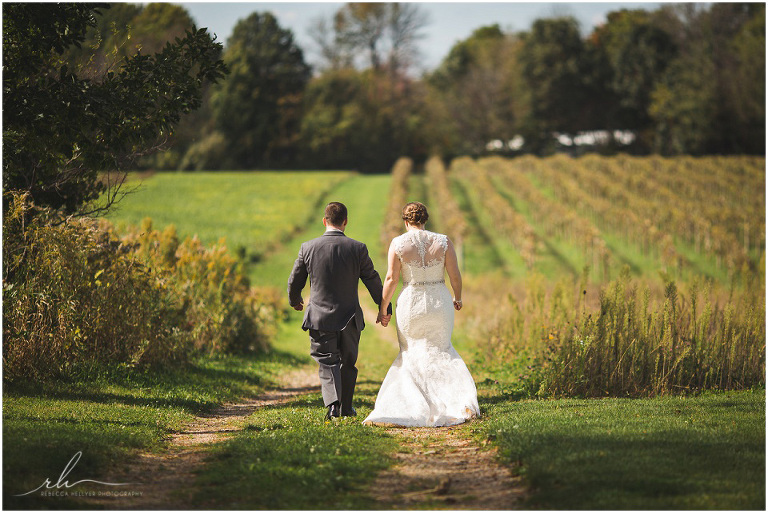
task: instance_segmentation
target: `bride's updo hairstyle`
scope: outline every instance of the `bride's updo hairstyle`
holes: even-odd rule
[[[402,211],[402,219],[412,225],[424,225],[427,221],[429,217],[426,206],[419,202],[411,202],[406,204]]]

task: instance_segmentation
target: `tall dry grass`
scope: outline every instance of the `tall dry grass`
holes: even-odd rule
[[[439,212],[443,230],[450,238],[455,248],[461,265],[463,261],[463,246],[467,228],[467,222],[459,206],[450,189],[450,184],[446,169],[440,157],[434,156],[425,163],[425,171],[430,192],[432,193],[432,200],[436,203],[434,207]]]
[[[408,182],[413,170],[413,160],[407,157],[402,157],[396,161],[391,171],[392,179],[389,194],[389,200],[386,217],[382,226],[381,238],[383,251],[388,251],[389,245],[393,238],[401,234],[403,229],[403,223],[401,215],[402,210],[407,201],[408,193]]]
[[[161,233],[152,229],[148,221],[142,229],[124,238],[117,237],[109,223],[86,218],[62,218],[55,212],[35,209],[25,196],[10,197],[3,224],[3,360],[4,380],[41,379],[64,376],[77,367],[96,362],[155,365],[184,361],[194,354],[265,349],[279,314],[277,298],[251,290],[245,282],[237,263],[221,245],[206,249],[195,238],[179,242],[172,227]]]
[[[499,280],[482,283],[485,291],[477,291],[477,283],[471,292],[475,310],[467,313],[481,321],[467,327],[479,343],[480,357],[488,367],[514,370],[513,385],[525,395],[544,397],[644,396],[715,389],[744,389],[765,385],[765,296],[759,282],[726,289],[708,280],[695,280],[683,290],[674,282],[638,282],[625,270],[619,278],[601,287],[587,286],[585,277],[578,281],[566,279],[549,286],[541,276],[529,277],[524,287],[510,288]],[[483,305],[493,305],[482,314]]]

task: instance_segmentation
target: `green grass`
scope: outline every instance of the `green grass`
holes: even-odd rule
[[[243,247],[249,254],[262,255],[265,246],[291,236],[297,228],[305,225],[309,217],[315,214],[318,200],[340,182],[354,175],[350,172],[336,171],[329,172],[261,171],[248,172],[158,173],[139,183],[132,181],[126,183],[125,189],[131,191],[107,217],[119,227],[126,225],[140,225],[143,218],[152,217],[154,227],[161,229],[170,224],[175,224],[179,235],[183,237],[195,234],[207,245],[224,237],[231,252]]]
[[[450,187],[459,207],[462,211],[469,228],[466,233],[463,250],[464,254],[462,272],[478,275],[490,272],[504,272],[504,261],[491,241],[491,234],[480,223],[467,193],[463,186],[452,180]]]
[[[70,483],[85,478],[99,479],[108,469],[127,463],[138,450],[163,451],[168,434],[177,431],[196,414],[208,411],[223,402],[254,395],[272,385],[280,374],[306,362],[293,353],[275,349],[271,354],[256,357],[233,356],[217,359],[202,359],[186,367],[176,369],[148,370],[120,367],[86,369],[81,378],[69,382],[31,383],[24,386],[3,387],[3,506],[12,509],[67,508],[78,507],[77,499],[70,497],[13,496],[38,488],[47,477],[54,483],[67,463],[78,450],[84,453],[71,475]]]
[[[765,509],[765,390],[753,392],[709,393],[696,397],[662,397],[650,399],[553,400],[510,402],[495,394],[481,401],[487,420],[468,426],[479,438],[493,440],[500,448],[502,460],[509,463],[519,462],[532,492],[526,507],[541,509]]]
[[[765,391],[637,400],[591,400],[511,401],[502,386],[479,385],[485,418],[461,428],[469,435],[498,444],[504,462],[521,462],[523,474],[532,487],[529,507],[552,509],[762,509],[765,505]],[[168,434],[181,429],[194,415],[209,411],[222,402],[256,395],[296,368],[316,368],[309,355],[308,335],[300,329],[302,313],[291,312],[280,326],[271,354],[254,357],[235,356],[198,361],[188,367],[163,371],[139,371],[133,368],[84,369],[80,379],[62,383],[5,387],[3,411],[4,507],[15,509],[78,508],[74,499],[11,496],[38,487],[47,476],[54,481],[74,452],[84,451],[73,478],[97,478],[115,465],[125,465],[137,450],[164,451]],[[218,509],[355,509],[378,508],[365,493],[366,482],[391,463],[390,455],[397,450],[397,439],[358,424],[372,409],[376,393],[398,349],[387,338],[395,329],[394,323],[386,330],[368,324],[361,337],[357,394],[358,419],[325,424],[320,394],[311,394],[284,405],[258,411],[244,421],[245,431],[210,449],[210,465],[194,483],[200,506]],[[231,250],[239,244],[256,253],[260,245],[273,244],[265,259],[249,267],[253,283],[284,289],[301,241],[322,235],[322,204],[342,200],[349,208],[348,236],[365,242],[378,272],[387,272],[380,233],[391,177],[332,173],[214,173],[154,175],[139,192],[126,198],[112,220],[136,223],[149,215],[158,229],[173,222],[181,235],[194,233],[211,242],[225,235]],[[515,251],[493,239],[492,219],[483,217],[480,202],[455,182],[450,184],[471,226],[465,245],[466,279],[494,272],[524,276],[525,268]],[[471,357],[478,342],[457,330],[454,343],[478,381],[490,372]],[[425,200],[423,175],[412,177],[410,199]],[[363,287],[360,300],[374,307]],[[637,257],[638,266],[644,268],[645,257]]]
[[[644,254],[638,244],[628,241],[623,234],[602,230],[601,235],[614,256],[609,276],[616,277],[624,265],[629,265],[633,275],[656,278],[663,267],[659,257]],[[694,247],[678,238],[675,242],[675,249],[689,262],[679,274],[676,269],[670,269],[670,274],[674,277],[685,280],[689,280],[696,276],[705,276],[713,278],[723,284],[728,284],[728,271],[723,265],[718,269],[714,258],[701,252],[697,252]],[[544,182],[536,174],[528,174],[527,178],[540,192],[553,201],[559,201],[550,185]],[[589,212],[582,209],[578,213],[588,219],[592,219],[593,224],[599,227]],[[508,190],[506,195],[509,200],[510,194]]]
[[[313,216],[310,216],[309,221],[267,259],[249,266],[248,275],[254,285],[273,286],[284,290],[287,286],[287,281],[302,242],[322,235],[325,229],[322,223],[324,205],[331,201],[340,201],[347,206],[349,219],[345,234],[366,244],[375,267],[383,275],[386,271],[386,260],[382,258],[381,227],[384,217],[391,177],[387,175],[364,176],[356,175],[339,184],[322,197]]]
[[[426,180],[426,177],[424,173],[414,173],[410,175],[408,185],[408,192],[406,202],[420,202],[426,204],[429,211],[431,206],[429,203]],[[405,205],[401,205],[402,208]]]
[[[286,404],[259,410],[248,418],[244,431],[213,449],[206,467],[195,483],[199,504],[204,508],[293,510],[302,509],[344,510],[349,509],[377,509],[377,505],[367,494],[365,488],[378,472],[391,464],[391,454],[398,449],[397,440],[379,430],[363,426],[359,423],[371,410],[376,390],[371,384],[358,386],[356,396],[358,418],[344,418],[331,422],[324,422],[320,394],[312,394]]]
[[[129,404],[116,399],[80,399],[73,393],[73,398],[42,396],[17,396],[5,394],[3,409],[3,505],[5,509],[52,509],[77,507],[77,500],[67,497],[42,497],[38,494],[16,497],[36,489],[47,479],[54,484],[68,462],[80,450],[83,454],[70,476],[70,484],[84,478],[99,479],[109,469],[124,463],[135,449],[160,450],[163,436],[179,428],[191,416],[183,408],[146,404]]]
[[[456,178],[452,185],[452,192],[457,193],[457,200],[470,227],[464,245],[464,266],[468,273],[481,274],[500,271],[513,278],[523,278],[526,274],[526,264],[520,254],[506,238],[498,235],[495,230],[492,216],[482,205],[482,198],[478,197],[468,180]]]

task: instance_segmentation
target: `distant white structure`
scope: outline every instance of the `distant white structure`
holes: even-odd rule
[[[583,131],[577,132],[575,136],[556,132],[551,135],[563,146],[587,146],[606,145],[610,143],[612,139],[622,145],[630,145],[635,141],[636,136],[634,132],[627,130],[615,130],[611,132],[607,130],[596,130],[592,131]]]
[[[491,141],[486,144],[486,150],[489,151],[497,151],[501,150],[504,146],[504,142],[499,139],[496,139]]]
[[[510,150],[515,151],[516,151],[520,150],[523,146],[525,141],[523,137],[519,135],[515,135],[512,139],[508,141],[508,146]]]
[[[580,131],[573,135],[565,133],[553,132],[552,136],[561,146],[566,147],[599,146],[609,144],[612,140],[621,145],[631,145],[636,139],[636,135],[633,131],[627,130],[616,130],[612,131],[604,130],[595,130],[591,131]],[[499,139],[490,140],[486,145],[486,150],[490,152],[504,150],[505,148],[512,151],[518,151],[522,149],[525,143],[524,137],[520,135],[516,135],[506,143]]]

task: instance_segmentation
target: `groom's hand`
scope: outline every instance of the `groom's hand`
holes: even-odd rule
[[[303,300],[301,301],[295,305],[292,305],[293,308],[297,311],[302,311],[303,309],[304,303],[303,305]]]

